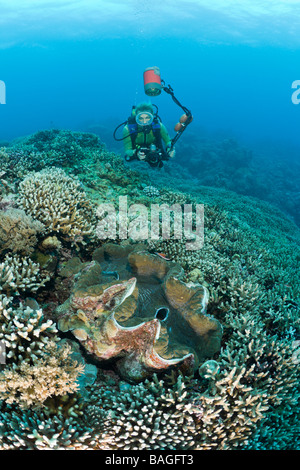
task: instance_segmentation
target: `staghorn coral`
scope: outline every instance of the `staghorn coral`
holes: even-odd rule
[[[35,292],[41,287],[43,287],[50,278],[47,274],[41,271],[39,263],[34,263],[30,258],[26,257],[14,256],[6,255],[2,264],[0,262],[0,292],[3,291],[8,294],[13,294],[18,295],[22,292]]]
[[[43,223],[33,219],[32,217],[27,215],[23,210],[13,208],[6,211],[0,211],[0,253],[8,251],[14,253],[18,253],[22,255],[30,255],[33,251],[38,241],[38,236],[43,234],[44,228]]]
[[[44,410],[22,410],[11,405],[2,406],[0,401],[0,411],[1,415],[0,428],[0,450],[84,450],[91,449],[93,444],[93,439],[91,438],[92,430],[72,416],[66,418],[60,414],[53,416],[48,416]]]
[[[0,341],[5,344],[6,354],[6,361],[4,369],[0,374],[0,398],[8,403],[16,402],[23,407],[42,404],[49,396],[60,395],[77,390],[78,386],[76,382],[78,375],[84,370],[82,366],[71,360],[71,348],[66,345],[59,348],[57,330],[52,321],[44,319],[42,310],[33,305],[34,308],[20,304],[16,309],[13,305],[13,299],[5,296],[0,296]]]
[[[160,449],[171,450],[176,449],[184,450],[193,448],[199,431],[199,419],[202,413],[190,380],[186,384],[180,375],[171,387],[160,381],[154,375],[153,380],[140,384],[118,389],[111,386],[89,387],[89,395],[81,405],[79,412],[77,405],[70,409],[68,416],[64,416],[62,409],[55,411],[46,404],[42,409],[20,409],[13,405],[0,403],[1,420],[0,425],[0,449],[7,450],[13,449],[36,450],[60,449],[99,450],[145,450]]]
[[[128,390],[112,390],[107,387],[99,388],[92,387],[91,396],[85,410],[86,421],[98,432],[95,449],[116,450],[187,450],[193,448],[200,430],[198,417],[201,413],[193,391],[179,376],[173,386],[169,388],[154,375],[153,380],[140,384],[131,386]]]
[[[56,340],[57,329],[51,320],[44,321],[42,310],[33,302],[29,302],[25,305],[19,302],[17,307],[14,305],[13,298],[0,295],[0,323],[1,327],[0,334],[0,340],[5,343],[6,349],[7,365],[20,361],[28,363],[32,363],[37,358],[42,356],[45,345],[49,339],[49,336]],[[29,304],[33,305],[30,308]]]
[[[217,369],[213,367],[203,371],[199,371],[207,380],[206,389],[199,399],[203,410],[202,438],[197,445],[197,449],[215,448],[219,449],[248,448],[253,435],[260,435],[266,422],[277,410],[277,415],[283,412],[292,416],[296,412],[299,401],[299,370],[294,354],[297,349],[299,354],[299,345],[292,345],[289,340],[279,341],[277,336],[269,337],[263,327],[263,322],[251,314],[229,315],[227,319],[227,327],[234,329],[230,340],[221,352]],[[214,436],[213,440],[209,440],[209,436]]]
[[[211,357],[219,350],[222,333],[222,328],[218,321],[205,314],[208,299],[206,289],[199,284],[186,284],[180,280],[183,271],[180,266],[138,248],[122,247],[107,243],[97,251],[97,258],[105,269],[95,261],[83,269],[72,291],[71,296],[60,308],[59,330],[71,331],[89,353],[99,360],[115,359],[116,366],[120,374],[130,380],[137,382],[148,376],[154,371],[176,367],[189,372],[207,357]],[[107,275],[118,274],[120,281],[107,282]]]
[[[69,176],[61,169],[57,168],[53,168],[30,174],[22,180],[19,186],[19,199],[18,204],[24,211],[35,219],[41,221],[45,226],[45,233],[50,234],[53,232],[59,233],[62,238],[73,243],[80,243],[85,244],[85,238],[93,239],[94,233],[94,210],[92,205],[83,191],[79,181]]]
[[[243,448],[246,450],[256,450],[260,451],[267,450],[299,450],[300,445],[299,426],[299,415],[295,411],[295,407],[288,408],[283,406],[282,408],[269,412],[267,417],[249,439],[247,445]],[[297,407],[299,408],[299,403]]]
[[[65,345],[63,348],[57,348],[56,342],[49,342],[45,347],[42,357],[33,364],[23,362],[16,367],[7,367],[0,375],[0,398],[9,404],[16,403],[25,408],[35,405],[40,405],[50,397],[64,395],[78,390],[79,386],[77,382],[77,377],[84,371],[84,366],[80,365],[70,359],[71,349]]]

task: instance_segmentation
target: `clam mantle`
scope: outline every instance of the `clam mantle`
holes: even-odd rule
[[[217,320],[205,313],[208,300],[208,291],[204,286],[194,283],[185,283],[182,279],[184,273],[180,265],[150,253],[138,246],[134,248],[111,244],[105,244],[94,253],[94,260],[83,267],[77,275],[70,297],[59,309],[58,327],[62,332],[70,331],[90,354],[99,361],[113,360],[115,367],[124,379],[134,382],[139,382],[154,373],[176,367],[186,374],[190,373],[206,359],[211,358],[220,348],[222,333],[222,327]]]

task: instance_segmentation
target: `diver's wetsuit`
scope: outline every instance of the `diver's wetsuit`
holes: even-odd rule
[[[135,149],[139,147],[145,147],[149,148],[151,144],[157,145],[156,138],[151,128],[149,132],[145,133],[143,127],[138,125],[137,128],[138,133],[136,134],[134,148],[130,133],[128,125],[126,125],[123,130],[124,146],[125,152],[125,156],[131,157],[128,159],[134,158]],[[160,122],[160,132],[161,138],[165,145],[167,150],[171,145],[171,140],[169,136],[168,132],[165,126]]]

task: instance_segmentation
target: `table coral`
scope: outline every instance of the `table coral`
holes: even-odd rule
[[[106,244],[95,255],[100,262],[95,261],[83,269],[73,289],[70,299],[59,309],[61,316],[58,325],[62,331],[72,331],[74,335],[93,356],[100,360],[114,359],[119,373],[124,377],[135,382],[140,381],[154,372],[168,369],[175,366],[188,373],[207,357],[212,357],[220,348],[222,328],[218,321],[205,313],[208,300],[208,290],[199,284],[185,283],[180,279],[183,273],[182,268],[177,264],[138,248],[129,250],[112,244]],[[120,279],[109,282],[108,277],[116,272]]]

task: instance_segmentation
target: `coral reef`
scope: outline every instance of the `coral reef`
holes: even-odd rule
[[[110,450],[183,450],[194,449],[201,427],[200,419],[202,412],[197,402],[196,395],[180,376],[172,387],[167,386],[154,375],[155,380],[132,386],[127,389],[113,391],[107,387],[100,389],[92,389],[89,405],[85,409],[87,420],[99,433],[95,448]]]
[[[67,162],[73,164],[85,155],[84,154],[83,150],[90,149],[103,149],[104,146],[97,135],[90,133],[74,132],[66,130],[52,129],[50,130],[46,130],[40,131],[30,136],[22,141],[22,147],[30,147],[39,152],[47,152],[54,151],[59,155],[64,155]],[[61,165],[60,160],[57,164]]]
[[[257,158],[230,141],[218,145],[195,141],[185,154],[203,155],[201,162],[201,178],[197,179],[177,162],[168,162],[160,172],[143,167],[141,163],[130,166],[124,163],[120,156],[108,151],[92,136],[53,130],[17,142],[0,150],[2,169],[0,188],[1,265],[0,324],[0,449],[14,449],[207,450],[295,450],[300,448],[299,418],[300,398],[300,326],[299,319],[300,297],[299,283],[300,229],[272,204],[245,195],[253,182],[256,196],[264,197],[271,183],[275,185],[268,200],[274,202],[285,193],[289,169],[274,167],[257,179]],[[128,195],[128,203],[140,203],[150,208],[154,198],[158,204],[204,204],[204,246],[199,250],[186,250],[185,239],[150,240],[142,245],[129,240],[103,244],[95,235],[97,203],[108,202],[115,205],[120,195]],[[181,368],[182,362],[163,369],[140,367],[141,361],[128,362],[129,367],[138,365],[139,383],[134,383],[130,370],[122,365],[130,356],[126,335],[142,324],[147,334],[136,337],[136,344],[151,339],[153,348],[165,361],[182,359],[182,353],[195,360],[192,367]],[[110,360],[94,358],[85,347],[86,333],[97,339],[96,323],[108,323],[109,317],[119,338],[119,350]],[[206,318],[216,337],[208,335],[213,348],[202,354],[207,345],[205,334],[194,335],[194,312],[198,319]],[[290,182],[289,213],[294,215],[297,202],[296,175]],[[73,338],[57,329],[56,322],[73,332]],[[149,324],[160,330],[158,338],[145,327]],[[189,341],[184,344],[178,339],[183,336]],[[147,187],[158,189],[150,194]],[[213,182],[213,172],[220,174]]]
[[[149,197],[156,197],[160,195],[160,190],[153,186],[145,186],[143,189],[143,193],[144,193]]]
[[[30,216],[44,224],[46,233],[50,234],[53,232],[59,233],[65,239],[74,243],[85,243],[85,237],[93,238],[95,226],[93,222],[95,218],[93,206],[87,198],[81,186],[79,181],[69,176],[61,168],[53,168],[44,170],[27,175],[21,182],[19,186],[19,196],[18,205]]]
[[[77,378],[83,371],[83,367],[79,366],[70,359],[70,351],[68,348],[58,349],[54,343],[50,343],[44,350],[43,357],[33,365],[27,363],[23,363],[17,368],[6,368],[0,375],[0,397],[8,403],[17,403],[23,407],[29,407],[33,405],[41,404],[47,400],[47,398],[59,395],[69,394],[79,389]]]
[[[294,220],[299,227],[300,223],[299,215],[300,211],[299,179],[300,171],[298,151],[294,151],[294,157],[289,154],[289,165],[286,164],[286,148],[282,151],[278,148],[269,148],[253,151],[242,146],[234,139],[229,139],[205,137],[201,131],[191,135],[188,142],[181,141],[177,147],[177,159],[179,166],[179,172],[190,171],[190,177],[197,178],[198,184],[218,188],[223,188],[234,191],[240,194],[258,198],[270,202]]]
[[[91,431],[88,430],[85,423],[79,424],[77,419],[71,416],[67,417],[60,415],[48,416],[46,412],[40,411],[34,411],[29,409],[20,411],[20,409],[10,406],[5,406],[1,413],[0,432],[0,450],[87,450],[92,448],[93,442],[91,438]]]
[[[117,369],[123,378],[137,382],[158,371],[176,366],[188,373],[202,361],[218,352],[221,344],[222,328],[219,322],[205,313],[208,300],[207,290],[199,284],[190,283],[186,284],[179,278],[184,274],[181,267],[158,256],[136,247],[107,244],[94,252],[95,261],[82,269],[82,273],[76,276],[76,282],[68,300],[58,308],[60,316],[58,325],[61,331],[71,331],[88,352],[100,360],[115,359]],[[107,282],[108,275],[117,275],[120,281]]]
[[[89,133],[74,132],[66,130],[53,129],[41,131],[27,137],[13,141],[9,146],[0,148],[0,155],[3,168],[10,177],[13,175],[18,178],[23,178],[29,171],[39,171],[45,168],[52,167],[68,167],[71,163],[73,167],[73,173],[80,166],[87,157],[92,157],[95,151],[104,151],[104,146],[96,135]]]
[[[5,343],[6,357],[6,366],[0,374],[0,399],[9,404],[17,403],[22,407],[27,407],[40,405],[50,396],[62,395],[78,390],[77,377],[83,370],[82,366],[70,359],[71,349],[66,345],[59,347],[58,342],[57,329],[51,320],[44,320],[42,310],[33,304],[33,308],[19,304],[18,308],[14,308],[12,299],[5,296],[0,296],[0,322],[1,328],[0,341]]]
[[[278,340],[277,335],[268,337],[263,322],[258,315],[246,314],[238,316],[239,320],[232,313],[228,315],[226,325],[233,330],[230,340],[220,355],[218,369],[210,368],[201,374],[207,379],[207,389],[200,398],[203,413],[202,438],[197,445],[200,449],[206,449],[214,447],[218,449],[229,449],[240,448],[244,440],[244,448],[251,448],[264,427],[268,411],[272,416],[276,409],[278,416],[287,409],[290,419],[296,411],[299,401],[299,370],[293,357],[294,351],[299,350],[299,344],[294,346],[289,339]],[[206,443],[213,434],[215,443],[210,442],[207,447]],[[264,446],[262,438],[257,448]],[[236,352],[232,358],[232,351]],[[274,432],[270,427],[269,432]],[[294,426],[294,437],[296,436]]]
[[[0,194],[5,194],[11,192],[11,188],[9,183],[4,179],[4,177],[6,173],[6,171],[1,170],[0,173],[0,189],[1,193]]]
[[[41,287],[45,285],[50,278],[47,273],[40,268],[40,264],[33,262],[29,257],[23,257],[6,255],[2,264],[0,262],[0,292],[3,291],[9,295],[13,294],[18,295],[22,292],[32,293],[36,291]]]
[[[69,408],[67,416],[63,415],[62,408],[55,412],[47,407],[36,410],[24,409],[20,410],[10,405],[2,406],[0,429],[0,449],[10,450],[14,449],[37,450],[63,449],[126,450],[148,450],[157,449],[184,450],[193,448],[201,425],[199,419],[202,414],[196,395],[190,382],[185,383],[180,375],[172,386],[157,380],[155,376],[152,380],[141,384],[125,387],[121,383],[119,389],[115,384],[101,387],[91,386],[88,401],[80,405],[76,402]]]
[[[38,237],[44,232],[44,226],[42,222],[35,220],[30,216],[26,215],[25,211],[18,209],[12,208],[5,211],[0,211],[0,254],[7,251],[14,253],[18,253],[21,255],[29,255],[34,251],[34,247],[37,245]]]

